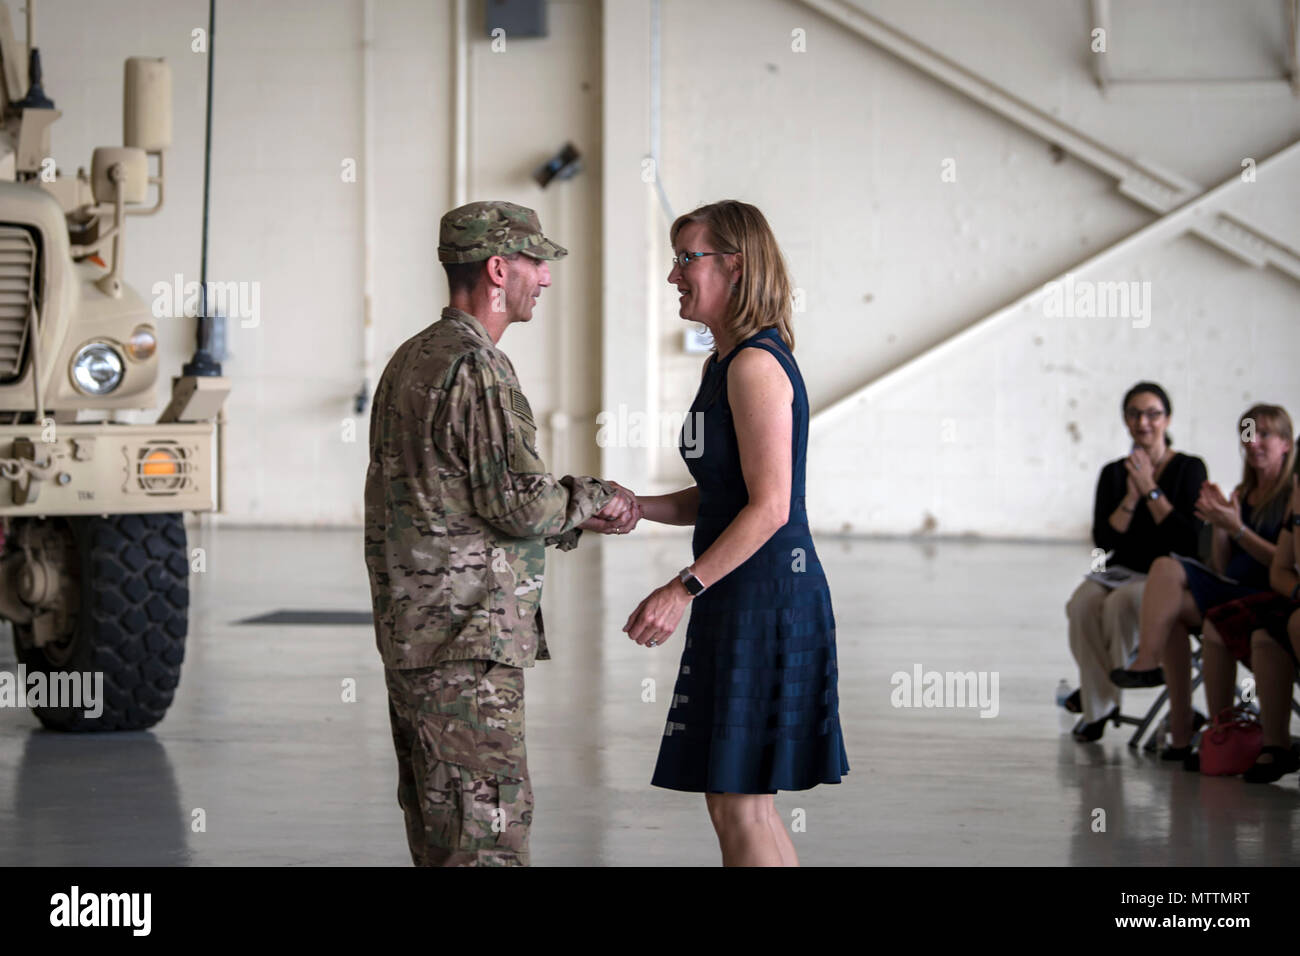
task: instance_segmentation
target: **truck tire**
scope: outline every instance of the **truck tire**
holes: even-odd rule
[[[37,647],[30,640],[30,625],[14,625],[15,649],[27,672],[103,674],[102,713],[95,718],[85,717],[85,708],[32,707],[36,717],[48,729],[74,732],[143,730],[159,723],[172,703],[179,681],[187,631],[189,596],[186,534],[181,513],[55,518],[69,536],[79,604],[65,640],[54,647]]]

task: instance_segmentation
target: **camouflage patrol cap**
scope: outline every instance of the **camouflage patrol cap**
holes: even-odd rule
[[[464,263],[484,260],[494,255],[508,255],[519,251],[536,259],[555,260],[567,255],[567,250],[543,236],[537,214],[531,209],[503,201],[485,201],[471,203],[449,211],[441,219],[438,253],[439,262]]]

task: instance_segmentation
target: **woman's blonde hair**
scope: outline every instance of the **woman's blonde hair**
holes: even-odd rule
[[[1252,406],[1242,416],[1239,423],[1243,429],[1249,428],[1255,432],[1265,427],[1272,433],[1283,435],[1291,442],[1291,446],[1277,479],[1272,486],[1263,490],[1263,501],[1252,513],[1252,525],[1258,530],[1281,520],[1288,507],[1297,460],[1297,447],[1291,418],[1282,406],[1260,403]],[[1259,481],[1248,461],[1243,463],[1243,476],[1241,486],[1241,500],[1245,500],[1247,496],[1259,486]]]
[[[678,233],[690,222],[702,223],[716,251],[741,254],[741,276],[730,297],[725,324],[734,341],[739,342],[766,328],[776,327],[788,350],[793,351],[795,345],[791,319],[792,309],[792,291],[784,258],[766,219],[755,206],[735,200],[725,200],[702,206],[677,218],[670,229],[670,240],[675,249]]]

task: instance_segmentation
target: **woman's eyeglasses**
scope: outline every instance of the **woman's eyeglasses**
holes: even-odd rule
[[[1157,408],[1152,408],[1143,410],[1134,408],[1125,409],[1125,416],[1128,421],[1137,421],[1144,418],[1149,422],[1157,422],[1164,414],[1164,410]]]
[[[684,252],[679,255],[672,256],[672,260],[684,270],[694,259],[706,256],[721,255],[726,255],[732,253],[720,252]]]

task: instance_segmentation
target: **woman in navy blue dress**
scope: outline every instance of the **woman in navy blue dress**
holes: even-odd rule
[[[708,326],[715,342],[686,426],[703,423],[679,448],[696,484],[674,494],[637,498],[643,517],[666,524],[694,525],[693,564],[641,602],[623,630],[647,648],[660,645],[674,632],[688,604],[691,608],[682,659],[651,785],[704,794],[726,865],[798,865],[794,848],[772,797],[779,790],[805,790],[823,783],[837,783],[849,769],[838,714],[835,626],[829,589],[809,532],[804,500],[809,401],[792,352],[791,289],[780,250],[762,213],[752,205],[725,200],[677,218],[670,232],[675,261],[667,280],[680,292],[680,317]]]

